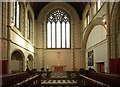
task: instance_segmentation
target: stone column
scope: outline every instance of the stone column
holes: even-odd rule
[[[7,51],[8,65],[8,73],[11,73],[10,68],[11,57],[10,50],[10,46],[11,40],[10,39],[11,37],[10,32],[12,27],[11,24],[13,20],[12,19],[12,10],[11,6],[12,8],[12,3],[8,2],[7,7],[7,11],[8,9],[7,14],[7,41],[8,39],[7,44]]]
[[[0,74],[2,74],[2,48],[1,50],[2,46],[2,3],[0,3]],[[1,79],[0,82],[2,82]],[[0,86],[2,86],[1,84]]]
[[[75,70],[75,24],[73,24],[73,70]]]
[[[45,63],[44,58],[44,24],[40,24],[42,25],[42,67],[44,67],[44,61]]]
[[[107,24],[107,48],[108,52],[107,56],[108,60],[107,59],[108,67],[108,73],[109,71],[109,60],[111,56],[111,47],[110,34],[110,15],[109,6],[109,2],[106,2],[106,14],[107,20],[106,18]]]

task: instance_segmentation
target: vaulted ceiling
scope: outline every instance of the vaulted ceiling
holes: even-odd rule
[[[79,16],[80,20],[82,20],[82,14],[87,4],[87,2],[65,2],[71,5],[77,12]],[[35,18],[36,20],[42,8],[49,3],[51,2],[30,2],[30,3],[35,14]]]

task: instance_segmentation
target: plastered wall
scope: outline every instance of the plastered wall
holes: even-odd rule
[[[88,38],[87,44],[86,59],[86,67],[88,70],[89,67],[93,67],[96,71],[97,69],[97,63],[104,62],[104,69],[106,73],[108,68],[107,63],[108,65],[107,56],[107,45],[106,34],[107,36],[106,30],[102,25],[98,25],[94,27],[91,32]],[[88,52],[92,51],[93,49],[93,64],[94,62],[93,66],[88,66]]]

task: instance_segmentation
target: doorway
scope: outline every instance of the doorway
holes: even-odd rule
[[[103,74],[104,70],[104,62],[100,62],[98,63],[97,64],[97,72],[102,72]]]

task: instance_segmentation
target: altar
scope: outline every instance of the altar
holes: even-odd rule
[[[52,68],[53,66],[53,71],[57,72],[61,72],[66,71],[65,68],[67,66],[63,65],[53,65]]]

